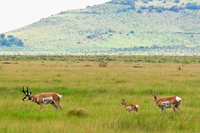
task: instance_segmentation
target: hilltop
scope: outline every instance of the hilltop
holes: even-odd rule
[[[180,55],[199,55],[200,37],[200,7],[198,2],[194,0],[113,0],[100,5],[96,5],[91,7],[89,6],[84,9],[64,11],[46,18],[43,18],[39,21],[16,30],[6,33],[7,36],[12,35],[22,40],[25,46],[21,47],[3,47],[0,52],[31,52],[36,53],[43,52],[52,52],[51,54],[61,53],[64,54],[162,54],[169,55],[173,54]]]

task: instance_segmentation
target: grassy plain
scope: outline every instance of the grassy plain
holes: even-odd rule
[[[200,130],[199,123],[200,118],[199,114],[200,110],[199,106],[200,104],[200,66],[199,61],[200,57],[181,57],[159,56],[0,56],[0,131],[5,132],[41,132],[46,133],[65,132],[86,132],[97,133],[152,132],[197,132]],[[49,105],[45,105],[41,113],[39,109],[41,107],[30,101],[22,102],[24,95],[21,91],[21,86],[29,86],[30,91],[34,94],[45,92],[56,92],[64,96],[61,100],[62,112],[59,110],[55,113],[53,106]],[[150,93],[150,89],[154,92],[158,92],[158,98],[171,95],[177,95],[183,99],[183,101],[180,107],[183,113],[174,115],[172,109],[167,109],[168,114],[160,115],[160,111],[156,106]],[[119,106],[122,99],[126,99],[127,104],[132,103],[140,105],[139,111],[140,115],[137,115],[133,112],[127,113],[123,107]],[[73,108],[83,108],[88,110],[88,115],[84,116],[68,115],[69,110]],[[107,62],[106,67],[99,67],[100,62]]]

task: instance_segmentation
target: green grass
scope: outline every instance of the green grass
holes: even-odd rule
[[[43,56],[38,56],[38,61],[34,61],[37,56],[18,56],[15,58],[10,58],[10,56],[4,56],[5,61],[1,55],[0,67],[1,65],[0,74],[0,128],[1,132],[42,132],[46,133],[63,132],[92,132],[102,133],[147,132],[197,132],[200,130],[199,125],[199,102],[200,92],[199,88],[200,66],[197,61],[199,57],[184,57],[183,59],[189,63],[185,64],[175,63],[157,63],[135,62],[127,62],[126,59],[144,59],[145,56],[108,56],[104,59],[117,59],[114,61],[109,61],[109,65],[105,67],[99,67],[97,59],[102,58],[102,56],[84,56],[82,61],[78,60],[83,57],[72,56],[62,57],[45,56],[47,60],[54,57],[56,61],[50,61],[42,60]],[[56,92],[64,96],[61,100],[62,112],[59,109],[56,113],[52,105],[44,105],[42,112],[40,112],[40,106],[30,101],[22,102],[23,95],[21,86],[29,86],[29,90],[34,94],[45,92]],[[160,115],[160,109],[156,106],[150,93],[151,90],[158,93],[158,98],[171,95],[177,95],[184,100],[180,106],[183,113],[175,116],[172,109],[167,109],[167,114]],[[139,116],[132,112],[128,113],[120,104],[122,99],[126,99],[126,104],[139,104]],[[157,62],[158,59],[182,59],[182,57],[168,57],[158,56],[154,57],[146,56],[145,58]],[[69,111],[81,108],[87,110],[87,115],[80,115],[80,112],[69,115]],[[25,61],[12,61],[12,59],[18,59],[19,57]],[[181,66],[183,69],[177,71],[177,66]],[[61,58],[66,60],[60,61]],[[5,62],[10,62],[10,64],[4,63]],[[88,61],[92,59],[96,61]]]

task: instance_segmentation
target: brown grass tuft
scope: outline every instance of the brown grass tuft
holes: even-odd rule
[[[80,108],[72,108],[74,109],[70,109],[67,114],[67,115],[72,116],[88,116],[88,111],[86,109]]]

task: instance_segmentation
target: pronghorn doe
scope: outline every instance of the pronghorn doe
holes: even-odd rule
[[[25,92],[24,87],[23,85],[22,89],[23,89],[22,91],[25,95],[26,96],[22,99],[23,101],[30,100],[33,102],[34,102],[41,106],[40,111],[42,111],[43,104],[51,104],[55,107],[55,111],[57,111],[58,107],[62,112],[62,107],[60,105],[60,100],[62,96],[63,95],[59,95],[59,94],[54,92],[46,93],[41,93],[37,95],[33,95],[32,93],[28,91],[28,87],[27,85],[27,89]]]
[[[123,99],[120,105],[121,106],[125,105],[124,106],[124,107],[128,112],[133,111],[137,114],[139,114],[138,111],[139,107],[140,106],[136,104],[132,104],[126,105],[125,100],[126,99]]]
[[[171,96],[160,98],[158,101],[157,96],[158,92],[155,94],[152,93],[152,91],[149,92],[151,93],[156,104],[161,110],[161,116],[163,112],[163,109],[167,115],[166,109],[164,108],[173,108],[174,113],[176,114],[176,112],[175,107],[181,114],[182,112],[179,107],[180,103],[181,105],[182,99],[180,97],[176,96]]]

